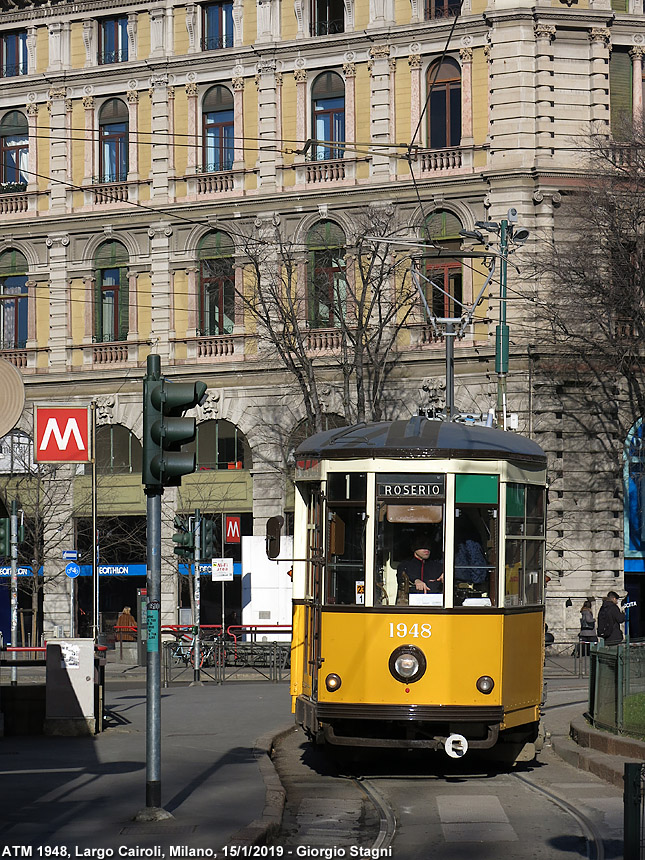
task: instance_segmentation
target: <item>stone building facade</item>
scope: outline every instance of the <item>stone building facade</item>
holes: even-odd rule
[[[305,282],[307,235],[320,221],[334,225],[351,244],[358,218],[373,206],[395,210],[402,235],[422,239],[428,218],[451,226],[433,238],[460,242],[459,229],[474,231],[476,221],[500,221],[512,206],[531,235],[518,260],[553,231],[562,197],[576,187],[585,169],[573,140],[596,123],[610,128],[613,106],[642,111],[643,0],[552,0],[464,0],[455,23],[455,0],[315,0],[247,0],[132,2],[93,0],[24,4],[9,1],[0,13],[2,56],[0,99],[0,273],[3,337],[0,354],[22,370],[28,402],[18,431],[31,436],[33,404],[96,404],[103,442],[131,452],[118,468],[110,457],[99,498],[99,516],[144,516],[145,504],[133,452],[142,436],[141,385],[147,354],[157,352],[170,379],[204,379],[210,396],[197,413],[217,451],[181,489],[164,495],[164,622],[177,621],[176,565],[172,559],[172,512],[201,506],[207,514],[244,515],[246,533],[262,534],[266,517],[290,509],[290,490],[284,452],[266,432],[269,424],[295,431],[305,416],[297,390],[242,301],[245,259],[236,238],[242,225],[277,225],[300,248]],[[539,288],[509,271],[508,323],[512,334],[507,404],[519,427],[545,446],[552,462],[551,518],[558,540],[549,552],[548,620],[560,633],[576,629],[579,601],[623,582],[620,464],[607,470],[619,491],[595,500],[579,484],[585,453],[559,410],[534,382],[531,355],[536,336],[531,300]],[[443,404],[444,346],[418,312],[406,324],[390,395],[392,409],[403,415]],[[478,309],[478,320],[456,344],[456,404],[465,412],[486,413],[496,400],[494,330],[500,307],[495,286]],[[60,534],[73,535],[75,517],[87,517],[87,478],[69,467],[58,475],[68,488],[48,525],[44,630],[68,626],[68,583],[61,576]],[[331,380],[336,372],[334,328],[310,312],[311,350]],[[483,282],[482,268],[454,262],[445,282],[457,283],[466,304]],[[583,497],[584,523],[575,518]]]

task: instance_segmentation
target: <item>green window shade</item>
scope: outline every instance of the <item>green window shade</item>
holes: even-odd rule
[[[628,4],[627,0],[611,0],[611,9],[616,12],[628,12]]]
[[[120,272],[119,297],[119,340],[126,340],[129,330],[129,285],[127,275],[127,269],[121,267]]]
[[[456,475],[455,494],[455,504],[491,504],[496,505],[498,501],[498,477],[494,475]]]
[[[610,60],[610,75],[609,79],[610,91],[611,123],[611,130],[614,138],[620,135],[621,129],[625,124],[627,120],[631,120],[632,112],[632,62],[627,52],[616,49],[612,52]]]
[[[518,484],[508,484],[506,494],[506,513],[507,517],[524,518],[525,502],[525,486]]]

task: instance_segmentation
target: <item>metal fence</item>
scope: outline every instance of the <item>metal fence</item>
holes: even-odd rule
[[[290,667],[290,642],[239,642],[218,638],[201,641],[199,674],[219,684],[232,679],[241,680],[262,679],[276,683],[287,679]],[[194,650],[193,643],[189,640],[163,642],[163,683],[165,688],[175,682],[185,682],[192,681],[195,673]]]
[[[639,640],[612,646],[592,646],[590,657],[589,713],[592,724],[599,728],[640,738],[645,738],[645,641]]]
[[[589,676],[590,666],[590,645],[581,642],[577,639],[558,641],[545,646],[545,677],[552,678],[583,678]]]

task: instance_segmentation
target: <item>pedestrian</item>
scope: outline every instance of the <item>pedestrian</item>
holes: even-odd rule
[[[127,642],[136,641],[137,637],[136,633],[137,623],[131,613],[131,607],[125,605],[122,611],[118,618],[116,626],[115,635],[116,641]]]
[[[591,601],[587,598],[584,602],[580,610],[581,616],[580,621],[579,644],[577,647],[578,656],[589,655],[589,646],[598,642],[596,630],[596,622],[593,614]]]
[[[623,634],[620,625],[624,622],[626,617],[624,611],[621,611],[618,605],[619,596],[615,591],[610,591],[604,599],[598,615],[598,634],[604,641],[604,645],[616,645],[623,641]]]

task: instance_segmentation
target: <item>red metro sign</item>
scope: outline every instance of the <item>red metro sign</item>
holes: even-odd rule
[[[90,420],[88,408],[64,407],[41,407],[35,406],[35,449],[34,453],[36,462],[91,462],[90,437]]]

